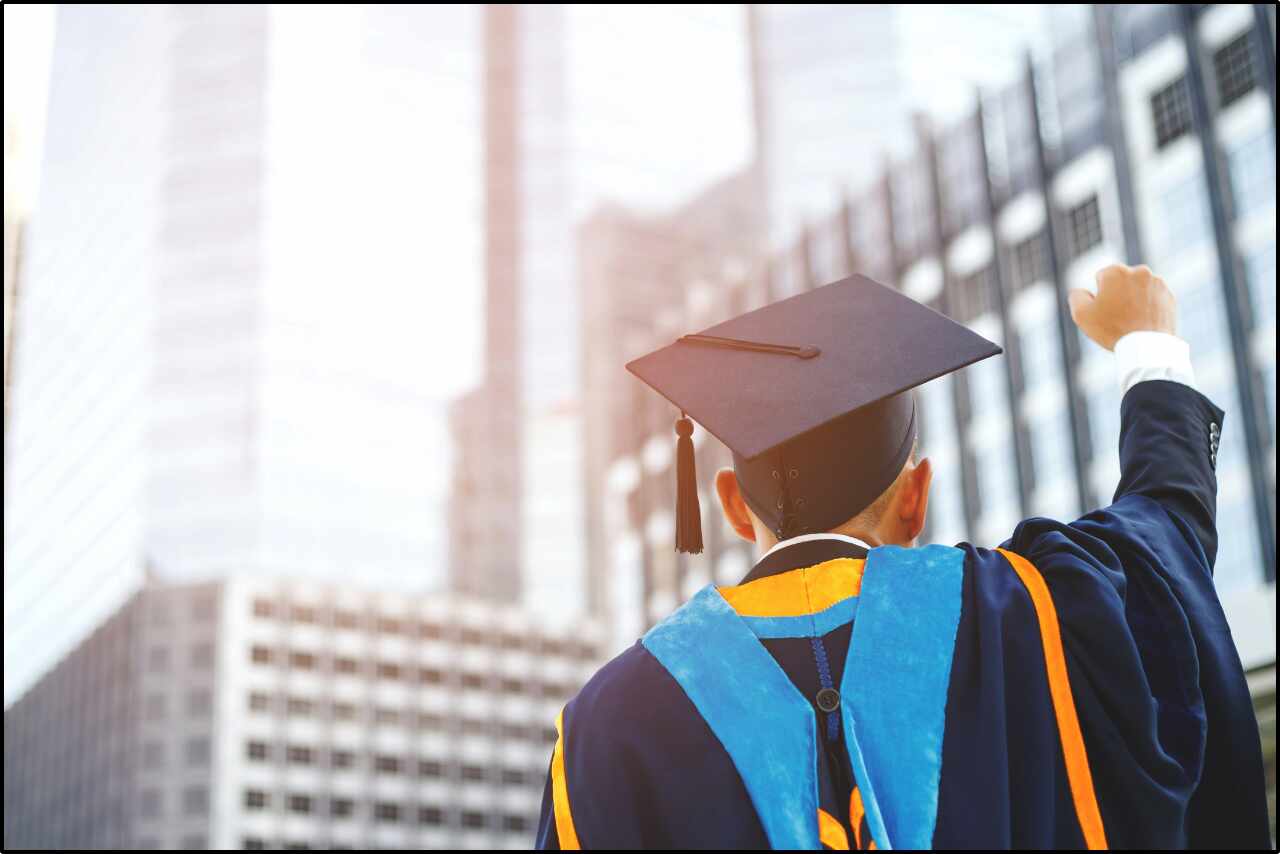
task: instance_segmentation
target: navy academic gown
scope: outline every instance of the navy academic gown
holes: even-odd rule
[[[1224,413],[1196,391],[1178,383],[1150,380],[1133,386],[1122,401],[1121,477],[1112,505],[1068,524],[1038,517],[1024,521],[997,551],[969,546],[865,549],[836,538],[809,540],[774,550],[735,588],[706,588],[597,673],[561,713],[536,843],[541,848],[793,848],[1270,847],[1260,740],[1245,677],[1213,584],[1217,444]]]

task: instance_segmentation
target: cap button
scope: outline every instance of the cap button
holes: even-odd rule
[[[833,712],[839,708],[841,699],[839,692],[835,688],[825,687],[817,692],[815,699],[817,707],[823,712],[828,713]]]

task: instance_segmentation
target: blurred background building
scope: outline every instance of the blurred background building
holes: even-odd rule
[[[15,137],[10,119],[10,39],[6,37],[5,846],[523,847],[531,837],[555,712],[596,666],[709,581],[736,583],[754,558],[720,520],[710,476],[729,454],[697,430],[706,551],[694,557],[672,551],[674,412],[624,372],[625,362],[683,333],[857,270],[901,289],[1004,345],[1007,355],[921,388],[922,449],[936,464],[928,538],[995,545],[1027,514],[1071,517],[1108,500],[1117,478],[1118,400],[1111,357],[1075,333],[1064,294],[1111,260],[1150,262],[1175,287],[1201,387],[1228,411],[1220,458],[1218,585],[1254,689],[1275,792],[1275,6],[738,6],[665,8],[520,5],[428,7],[60,7],[52,49],[38,191],[10,194]]]
[[[594,668],[601,652],[598,625],[547,633],[516,608],[457,597],[389,594],[296,579],[216,582],[190,585],[150,584],[137,593],[5,713],[4,848],[254,849],[259,848],[528,848],[537,820],[559,709]]]

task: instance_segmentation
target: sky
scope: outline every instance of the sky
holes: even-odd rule
[[[742,167],[750,159],[750,99],[742,6],[584,5],[568,7],[568,71],[573,127],[570,161],[575,169],[573,212],[578,219],[607,198],[649,213],[674,207],[709,183]],[[405,229],[438,236],[431,253],[440,286],[430,289],[431,312],[456,320],[437,329],[425,351],[411,355],[433,365],[446,360],[452,370],[433,372],[422,391],[443,403],[477,382],[482,366],[483,270],[479,139],[449,136],[406,117],[388,127],[386,101],[407,95],[395,86],[395,64],[345,85],[364,88],[368,99],[352,98],[364,114],[346,125],[347,133],[381,140],[382,151],[359,165],[364,222],[385,250],[374,255],[384,269],[366,270],[365,286],[376,288],[379,272],[394,273],[398,247],[413,245]],[[946,116],[971,104],[972,89],[945,73],[949,63],[975,64],[962,41],[948,37],[957,16],[985,16],[988,25],[1009,31],[1011,46],[1039,27],[1043,5],[965,5],[905,5],[902,10],[903,39],[917,51],[907,64],[914,100],[937,116]],[[15,192],[19,206],[30,207],[35,196],[55,10],[49,4],[5,5],[5,125],[16,128]],[[397,193],[397,163],[416,154],[412,146],[430,129],[444,168],[430,178],[437,191],[425,204]],[[352,10],[276,8],[275,16],[309,15],[315,23],[315,41],[291,46],[308,74],[321,67],[326,27],[340,27]],[[394,342],[405,336],[368,334],[365,347],[350,349],[374,360],[395,360]],[[455,47],[456,60],[441,66],[479,86],[478,52]],[[1015,73],[1020,47],[1005,56],[984,58],[993,84]],[[436,105],[445,114],[466,114],[472,125],[479,123],[479,103],[450,102]],[[384,318],[387,323],[419,315],[419,307],[409,306]],[[448,15],[458,33],[466,29],[457,21],[472,13],[456,6]],[[449,86],[441,86],[439,98],[449,96]],[[389,283],[401,280],[393,274],[381,278]],[[317,154],[300,148],[302,158]],[[305,114],[306,104],[291,108]]]

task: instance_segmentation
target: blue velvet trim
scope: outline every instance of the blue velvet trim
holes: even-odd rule
[[[740,617],[757,638],[768,639],[808,637],[820,637],[853,620],[858,606],[858,597],[849,597],[819,612],[809,615],[781,617]]]
[[[821,848],[817,822],[818,799],[816,722],[812,707],[761,643],[713,586],[708,586],[646,634],[641,642],[678,683],[727,752],[742,779],[770,843],[774,849]]]
[[[858,620],[854,623],[841,686],[847,738],[872,834],[880,848],[930,849],[936,822],[947,696],[959,618],[964,567],[964,552],[954,547],[933,545],[919,548],[879,547],[869,553],[862,580]]]

